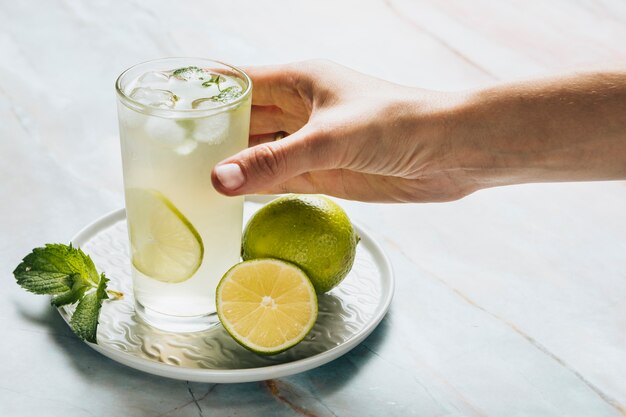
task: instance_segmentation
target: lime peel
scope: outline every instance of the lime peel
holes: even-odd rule
[[[334,201],[322,195],[307,195],[291,194],[274,200],[257,211],[249,221],[245,228],[242,241],[242,259],[247,260],[261,258],[276,258],[296,264],[308,275],[318,294],[326,293],[336,286],[347,276],[353,265],[356,255],[356,248],[360,239],[345,211]]]

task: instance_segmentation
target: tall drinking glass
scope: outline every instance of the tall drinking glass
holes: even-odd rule
[[[215,312],[215,290],[221,276],[240,259],[243,206],[243,197],[226,197],[216,192],[211,183],[211,171],[216,163],[246,147],[248,139],[252,84],[250,79],[242,70],[214,60],[191,58],[165,58],[135,65],[122,73],[116,83],[127,220],[131,252],[132,273],[137,313],[152,326],[171,331],[199,331],[210,327],[218,321]]]

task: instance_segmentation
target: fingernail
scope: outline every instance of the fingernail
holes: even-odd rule
[[[236,190],[244,184],[245,179],[242,171],[239,165],[234,163],[227,163],[229,164],[220,165],[215,168],[216,177],[223,187],[230,190]]]

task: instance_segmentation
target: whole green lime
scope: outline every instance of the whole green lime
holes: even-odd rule
[[[318,195],[303,195],[293,194],[276,199],[257,211],[247,224],[243,234],[242,255],[244,260],[260,258],[275,258],[294,263],[306,273],[318,293],[325,293],[339,284],[352,268],[359,239],[346,213],[338,204],[326,197]]]

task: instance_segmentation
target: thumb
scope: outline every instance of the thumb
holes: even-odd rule
[[[326,139],[318,132],[313,132],[305,126],[295,133],[277,141],[260,144],[249,148],[217,164],[210,175],[213,185],[218,192],[230,196],[258,193],[308,171],[333,168],[336,160],[333,141]]]

